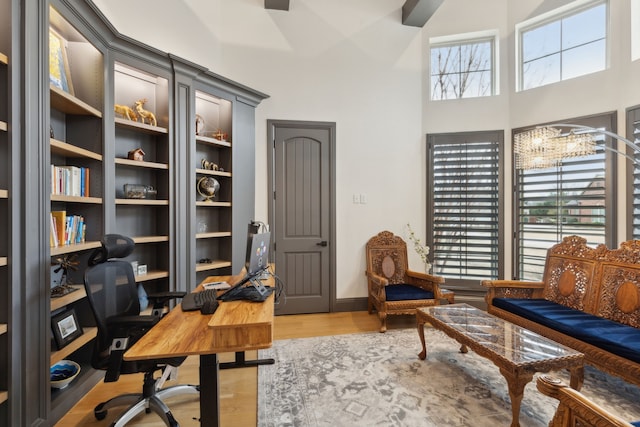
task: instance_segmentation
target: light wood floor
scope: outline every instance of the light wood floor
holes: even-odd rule
[[[276,316],[274,326],[274,338],[278,340],[283,339],[377,331],[380,325],[376,314],[369,315],[365,312],[343,312],[339,313]],[[222,370],[220,374],[220,399],[221,411],[220,420],[223,427],[236,427],[255,426],[257,422],[257,368],[249,368]],[[93,408],[99,403],[119,394],[140,392],[142,384],[142,375],[125,375],[118,382],[106,384],[101,382],[69,411],[56,425],[56,427],[89,426],[108,426],[119,413],[118,407],[110,411],[105,420],[97,421],[93,414]],[[192,426],[199,426],[199,402],[197,396],[172,397],[167,403],[181,427]],[[177,381],[169,381],[166,385],[189,383],[198,384],[199,357],[189,357],[181,367]],[[416,318],[410,316],[390,316],[388,320],[388,329],[414,327]],[[152,413],[139,416],[128,425],[149,427],[164,425],[158,416]],[[232,361],[235,354],[220,354],[220,362]],[[255,358],[257,352],[247,352],[247,360]]]

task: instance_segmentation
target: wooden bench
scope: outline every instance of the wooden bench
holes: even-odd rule
[[[536,282],[505,280],[484,280],[481,284],[487,288],[486,299],[488,312],[568,346],[584,354],[585,363],[640,386],[640,241],[625,241],[618,249],[610,250],[604,245],[593,248],[586,245],[586,239],[571,235],[548,250],[542,281]]]

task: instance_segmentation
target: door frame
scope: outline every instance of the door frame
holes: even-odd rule
[[[287,120],[267,119],[267,157],[268,189],[272,194],[268,198],[268,218],[269,224],[275,225],[275,205],[274,201],[275,187],[275,128],[297,128],[324,129],[328,130],[330,138],[329,145],[330,177],[329,182],[330,190],[329,201],[330,229],[329,262],[330,260],[329,273],[329,312],[336,312],[336,215],[336,122],[330,122]],[[277,242],[271,241],[271,248],[273,251],[273,245]],[[271,236],[276,236],[273,232]]]

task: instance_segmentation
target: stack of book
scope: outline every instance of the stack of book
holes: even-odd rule
[[[78,215],[71,215],[67,216],[66,211],[52,211],[50,214],[50,246],[55,247],[81,243],[85,243],[86,225],[82,216]]]
[[[72,166],[59,166],[51,165],[51,194],[56,195],[63,195],[83,197],[89,197],[89,182],[90,172],[89,168]]]

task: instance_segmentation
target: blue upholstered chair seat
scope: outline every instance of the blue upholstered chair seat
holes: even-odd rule
[[[640,333],[639,329],[596,316],[543,299],[494,298],[493,302],[494,306],[550,328],[635,362],[640,364]]]
[[[636,427],[640,427],[640,421],[634,421],[636,422],[632,422],[631,424]]]
[[[396,284],[394,285],[389,285],[385,287],[386,301],[418,300],[427,299],[434,299],[434,293],[408,284]]]

